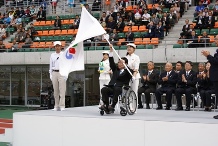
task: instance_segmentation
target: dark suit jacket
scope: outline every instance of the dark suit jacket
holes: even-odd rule
[[[122,21],[120,25],[118,25],[119,23],[119,21],[116,25],[116,30],[120,32],[123,32],[125,25],[124,21],[123,23]]]
[[[199,21],[201,20],[203,26],[205,24],[205,20],[203,16],[200,20],[200,18],[199,16],[195,19],[197,20],[196,25],[198,25]],[[201,25],[200,23],[199,25]]]
[[[111,21],[113,22],[108,22],[106,25],[107,28],[113,29],[117,26],[116,25],[115,21]]]
[[[42,18],[46,19],[46,13],[43,9],[42,11],[38,11],[37,15],[37,19],[38,17],[39,19],[41,14]]]
[[[198,42],[198,38],[195,34],[194,38],[193,36],[189,36],[188,41],[192,41],[193,42],[189,44],[188,47],[190,48],[194,48],[199,46]]]
[[[61,29],[61,20],[59,19],[55,19],[54,26],[55,27],[60,27]]]
[[[174,71],[172,70],[169,76],[168,75],[168,80],[167,81],[163,81],[162,78],[167,76],[167,72],[165,71],[162,73],[161,74],[158,81],[158,84],[162,85],[162,87],[165,87],[170,88],[168,87],[172,88],[176,88],[176,84],[178,79],[178,74]]]
[[[114,61],[114,58],[113,57],[109,57],[110,68],[112,69],[113,73],[113,75],[109,83],[109,86],[115,86],[122,87],[124,85],[129,85],[130,80],[132,77],[129,73],[127,69],[123,69],[125,70],[120,74],[120,70],[116,65]],[[129,69],[133,74],[133,69],[132,71],[129,67]]]
[[[185,24],[182,29],[183,32],[187,32],[190,28],[190,24],[189,23],[187,29]]]
[[[178,78],[178,88],[184,88],[189,87],[196,88],[197,79],[197,75],[195,71],[192,70],[190,71],[188,76],[186,76],[186,71],[184,70],[182,71],[180,71]],[[186,78],[187,82],[188,83],[182,82],[182,74],[184,74]]]
[[[132,31],[130,35],[126,35],[126,41],[131,42],[133,42],[134,38],[134,33]],[[127,31],[127,33],[128,33],[128,32]]]
[[[214,26],[215,24],[215,17],[213,15],[211,18],[211,25]],[[208,26],[209,22],[209,16],[207,17],[205,17],[205,22]]]
[[[110,35],[110,39],[109,37],[110,41],[118,41],[118,36],[117,32],[114,36],[114,33],[111,33]]]
[[[215,54],[213,55],[215,56],[209,55],[207,57],[208,60],[211,64],[210,71],[209,72],[210,76],[210,80],[213,82],[217,82],[218,80],[218,49],[217,49]]]
[[[143,85],[144,86],[148,86],[150,88],[154,88],[152,89],[156,90],[157,83],[159,78],[159,73],[157,71],[153,70],[149,77],[149,81],[143,79],[142,77],[141,82]],[[146,75],[147,76],[148,75],[148,71],[147,70],[145,74],[143,74],[143,76]]]

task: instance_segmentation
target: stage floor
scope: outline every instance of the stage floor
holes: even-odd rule
[[[31,111],[18,113],[14,113],[17,115],[21,114],[22,115],[30,115],[45,116],[66,117],[90,118],[111,119],[137,120],[146,121],[152,121],[173,122],[179,122],[192,123],[213,124],[217,124],[218,120],[214,119],[213,118],[214,115],[218,115],[218,112],[213,112],[195,111],[184,111],[166,110],[146,109],[141,109],[137,110],[137,113],[133,115],[122,116],[117,112],[108,115],[106,114],[103,116],[100,115],[99,110],[97,106],[85,106],[87,107],[66,108],[66,110],[64,111],[41,110],[37,111]]]

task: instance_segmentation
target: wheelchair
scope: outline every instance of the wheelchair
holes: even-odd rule
[[[118,110],[120,107],[120,115],[122,116],[126,116],[128,112],[129,115],[133,115],[136,111],[137,107],[137,97],[135,93],[130,87],[131,86],[123,86],[122,89],[122,94],[118,96],[118,101],[116,106]],[[113,99],[113,95],[111,95],[109,96],[110,102],[111,105]],[[102,115],[103,116],[105,112],[104,110],[100,109],[100,115]],[[101,99],[100,102],[99,106],[103,105],[103,103]],[[110,114],[111,114],[111,113],[107,113]],[[111,112],[113,113],[115,112]]]

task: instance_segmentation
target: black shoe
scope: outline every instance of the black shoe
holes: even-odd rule
[[[146,109],[150,109],[150,106],[148,105],[146,105]]]
[[[160,106],[159,106],[155,109],[157,110],[161,110],[164,109]]]
[[[109,105],[108,107],[109,113],[114,113],[115,110],[113,106]]]
[[[105,111],[106,114],[110,114],[108,108],[104,105],[103,105],[98,109]]]
[[[190,111],[190,107],[186,107],[185,111]]]
[[[218,119],[218,115],[217,115],[212,118],[217,119]]]
[[[142,109],[143,107],[143,105],[138,105],[138,109]]]
[[[170,107],[166,107],[165,110],[170,110]]]
[[[182,111],[183,109],[183,107],[178,107],[174,110],[177,111]]]

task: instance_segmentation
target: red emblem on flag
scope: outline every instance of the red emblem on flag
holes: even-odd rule
[[[70,48],[69,51],[70,54],[75,54],[76,52],[75,48]]]

